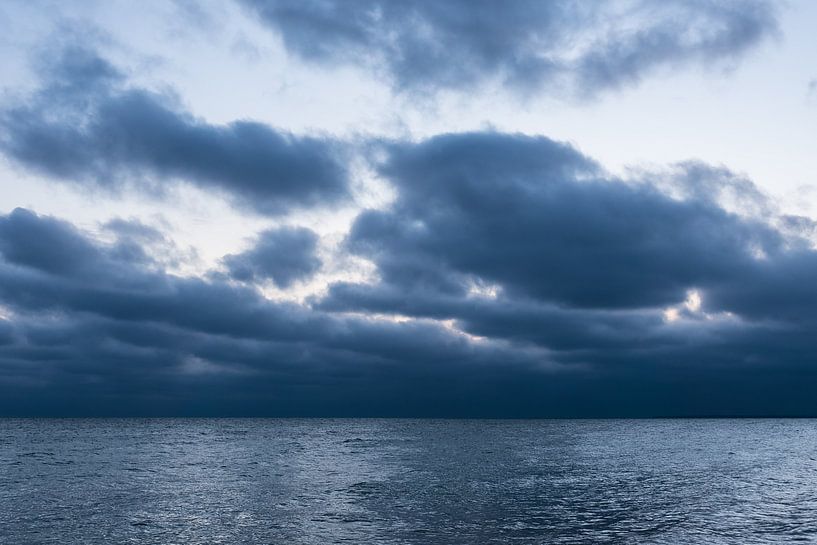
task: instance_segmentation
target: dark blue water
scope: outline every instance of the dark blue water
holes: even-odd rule
[[[165,544],[232,543],[418,543],[760,543],[817,542],[817,420],[544,421],[268,420],[0,420],[0,544],[159,543]]]

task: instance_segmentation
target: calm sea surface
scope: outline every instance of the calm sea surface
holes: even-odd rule
[[[237,543],[314,544],[337,543],[463,543],[770,543],[817,542],[817,420],[513,421],[380,420],[0,420],[0,544]]]

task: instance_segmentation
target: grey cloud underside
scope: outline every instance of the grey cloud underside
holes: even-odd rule
[[[239,254],[227,255],[224,260],[230,275],[234,279],[247,282],[271,280],[281,288],[289,288],[296,280],[305,280],[312,276],[321,266],[321,261],[316,254],[318,236],[307,228],[278,228],[262,232],[251,249]]]
[[[46,80],[41,90],[21,103],[6,106],[0,113],[0,149],[18,164],[57,179],[112,190],[130,187],[159,194],[171,183],[182,180],[202,188],[222,193],[238,205],[266,214],[283,214],[294,208],[335,203],[350,197],[343,149],[330,139],[296,136],[253,121],[237,121],[227,125],[213,125],[184,112],[171,97],[127,86],[118,70],[92,51],[79,47],[66,47],[55,61],[43,67]]]
[[[240,0],[247,10],[280,35],[286,48],[300,58],[325,64],[344,63],[373,69],[388,78],[394,89],[403,92],[467,89],[494,78],[517,90],[590,97],[634,82],[662,67],[732,61],[777,31],[777,4],[763,0],[722,1],[704,0],[694,2],[646,0],[623,2],[513,0],[505,3],[490,0],[418,1],[367,0],[351,2],[335,0]]]
[[[14,316],[0,321],[0,411],[70,412],[131,413],[216,411],[311,414],[353,407],[356,401],[381,400],[384,410],[396,410],[384,404],[396,391],[423,383],[429,375],[450,382],[466,369],[477,370],[486,377],[498,371],[492,362],[501,361],[522,370],[540,365],[529,351],[511,350],[499,342],[477,347],[431,323],[400,324],[334,316],[295,305],[267,301],[251,288],[239,287],[217,280],[184,279],[151,268],[149,264],[119,251],[119,243],[104,245],[91,240],[65,222],[18,209],[0,220],[3,259],[0,263],[0,301]],[[409,397],[424,395],[406,390]]]
[[[20,209],[0,218],[0,349],[0,413],[9,414],[192,414],[474,416],[615,416],[757,414],[817,414],[810,385],[817,376],[815,330],[817,326],[817,254],[805,238],[810,225],[791,217],[775,222],[746,180],[699,164],[682,164],[675,198],[659,180],[627,182],[610,177],[598,165],[569,146],[545,138],[487,132],[443,135],[417,143],[379,142],[384,160],[373,166],[394,186],[398,198],[388,209],[363,211],[346,239],[345,250],[374,261],[380,279],[373,284],[337,283],[305,305],[266,300],[254,286],[269,279],[281,286],[309,277],[318,268],[315,233],[300,228],[263,231],[247,251],[224,257],[225,273],[189,279],[168,273],[154,255],[163,235],[141,224],[116,220],[105,226],[117,239],[103,244],[65,222]],[[728,190],[747,193],[752,215],[725,211],[712,196]],[[702,294],[701,309],[682,305],[691,289]],[[678,319],[668,322],[664,310],[674,306]]]

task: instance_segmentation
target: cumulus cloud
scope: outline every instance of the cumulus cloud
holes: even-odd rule
[[[385,76],[397,91],[464,90],[494,79],[513,89],[588,97],[636,82],[660,68],[733,61],[777,31],[776,4],[762,0],[734,1],[680,1],[591,2],[574,0],[563,2],[470,0],[399,2],[387,0],[356,1],[240,0],[247,10],[280,35],[287,50],[303,59],[326,64],[344,63],[370,68]]]
[[[41,69],[45,82],[38,92],[19,103],[9,105],[0,111],[0,150],[20,165],[67,182],[114,190],[130,186],[160,194],[169,183],[182,181],[226,195],[236,204],[266,214],[283,214],[295,207],[331,204],[349,197],[348,176],[340,145],[329,139],[294,135],[257,122],[241,120],[225,125],[211,124],[184,111],[172,96],[127,86],[124,74],[89,48],[71,45],[61,50],[54,61],[45,62]]]

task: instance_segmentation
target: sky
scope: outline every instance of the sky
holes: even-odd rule
[[[707,416],[817,416],[817,149],[816,3],[804,0],[440,1],[359,0],[101,1],[6,0],[0,11],[0,416],[702,417]]]

